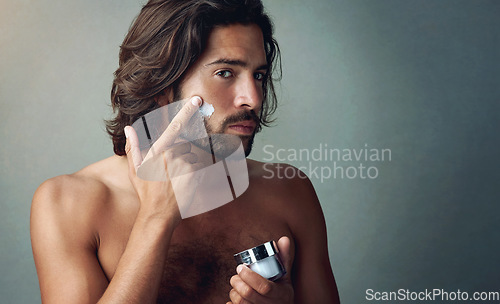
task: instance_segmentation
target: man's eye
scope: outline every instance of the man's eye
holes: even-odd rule
[[[216,75],[221,77],[224,78],[228,78],[232,76],[232,73],[231,72],[227,70],[222,70],[224,71],[220,71],[216,73]]]
[[[257,72],[259,73],[255,73],[254,76],[255,79],[260,81],[263,80],[264,80],[264,79],[266,75],[267,74],[263,73]]]

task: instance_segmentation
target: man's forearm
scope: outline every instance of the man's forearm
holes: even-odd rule
[[[102,297],[98,303],[155,303],[161,281],[167,254],[171,238],[176,226],[175,219],[165,221],[164,219],[157,218],[146,215],[139,212],[130,235],[126,248],[119,262],[115,273]]]

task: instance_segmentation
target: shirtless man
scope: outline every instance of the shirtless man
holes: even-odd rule
[[[249,186],[245,193],[232,202],[211,211],[185,219],[181,218],[170,181],[146,181],[137,177],[136,169],[140,163],[136,133],[129,125],[149,111],[177,100],[191,98],[165,132],[165,136],[174,136],[205,99],[212,103],[216,112],[205,122],[208,132],[239,135],[248,156],[256,132],[269,121],[268,116],[273,110],[274,95],[271,75],[278,55],[269,19],[262,11],[260,0],[242,1],[204,0],[157,0],[148,2],[135,21],[123,43],[112,92],[112,102],[119,115],[108,124],[108,131],[112,136],[116,155],[91,165],[73,174],[53,178],[43,183],[34,195],[31,216],[32,244],[43,303],[335,303],[340,303],[328,255],[325,220],[312,184],[301,173],[292,179],[269,178],[269,166],[264,170],[263,163],[248,159]],[[288,275],[274,282],[267,280],[245,266],[237,266],[232,255],[270,240],[276,240]],[[181,151],[176,160],[190,161],[191,152]]]

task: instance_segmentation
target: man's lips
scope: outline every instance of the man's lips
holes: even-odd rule
[[[247,121],[243,121],[232,124],[228,127],[229,129],[245,135],[251,135],[254,131],[256,127],[256,123],[254,121],[248,120]]]

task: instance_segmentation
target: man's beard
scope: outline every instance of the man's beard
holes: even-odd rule
[[[207,132],[209,136],[216,134],[224,134],[224,132],[230,124],[238,123],[238,122],[250,120],[254,121],[256,123],[256,127],[251,135],[237,135],[241,140],[243,144],[245,152],[245,156],[248,157],[251,152],[255,135],[261,127],[260,120],[255,111],[251,110],[252,111],[242,111],[238,113],[234,114],[223,119],[222,123],[216,128],[210,125],[208,119],[205,118],[204,121]],[[214,152],[223,147],[217,147],[217,142],[213,148]],[[223,144],[221,141],[219,145]]]
[[[224,130],[229,126],[227,125],[247,120],[252,120],[256,123],[256,127],[251,135],[240,135],[238,136],[243,144],[245,152],[245,156],[248,157],[251,152],[255,135],[256,133],[260,131],[262,126],[260,117],[256,114],[254,110],[247,111],[243,110],[233,115],[226,117],[218,128],[213,127],[208,123],[209,118],[204,118],[204,122],[207,133],[210,136],[216,134],[224,134]],[[219,139],[215,150],[212,145],[213,141],[210,142],[210,150],[215,153],[221,150],[220,156],[228,155],[227,151],[232,149],[233,142],[227,144],[228,147],[224,147],[224,141]],[[181,100],[183,95],[181,91],[178,87],[174,87],[174,100]],[[207,140],[199,140],[192,142],[201,148],[206,149],[208,142]],[[246,147],[244,146],[246,141]]]

